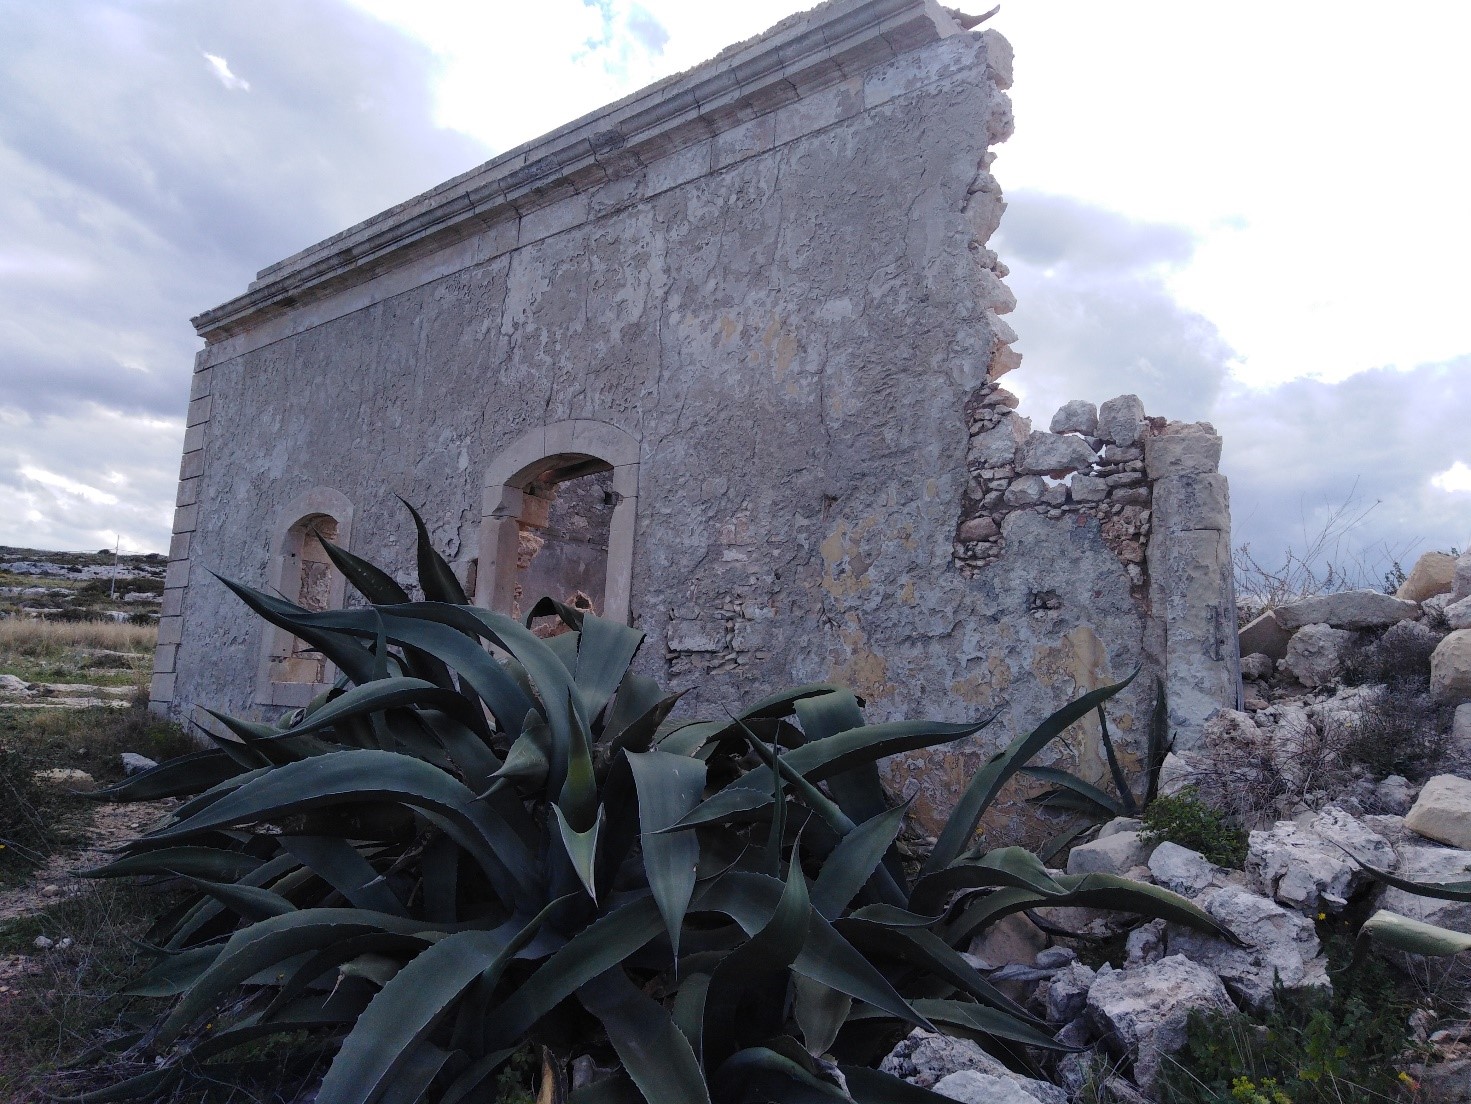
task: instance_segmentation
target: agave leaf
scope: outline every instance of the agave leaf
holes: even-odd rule
[[[330,836],[284,835],[280,837],[280,846],[358,908],[395,915],[407,915],[403,905],[384,882],[378,881],[378,872],[356,848],[343,839]]]
[[[94,799],[121,802],[155,801],[163,798],[202,793],[223,782],[246,772],[219,750],[207,750],[183,755],[167,761],[112,786],[86,794]]]
[[[70,1104],[110,1104],[115,1101],[146,1099],[161,1100],[167,1099],[169,1091],[184,1074],[178,1066],[159,1069],[153,1069],[112,1086],[71,1097],[63,1098]]]
[[[1471,950],[1471,935],[1420,921],[1380,909],[1361,928],[1355,945],[1355,961],[1361,961],[1370,943],[1376,943],[1398,950],[1418,955],[1437,956],[1448,956]]]
[[[1107,762],[1125,815],[1137,816],[1140,810],[1129,783],[1118,760],[1108,727],[1106,715],[1101,704],[1096,710],[1099,726],[1100,738],[1104,748]]]
[[[959,861],[944,870],[920,877],[909,899],[909,908],[915,913],[938,915],[952,895],[964,890],[1007,886],[1029,890],[1044,895],[1061,895],[1067,891],[1047,870],[1035,855],[1021,847],[1007,847],[993,850],[977,861]]]
[[[1172,745],[1169,729],[1169,717],[1163,678],[1156,676],[1156,693],[1148,729],[1148,755],[1146,794],[1144,803],[1147,807],[1156,798],[1161,767]]]
[[[102,878],[167,874],[190,875],[218,881],[235,881],[261,866],[264,860],[242,852],[211,847],[187,845],[139,853],[114,860],[104,866],[76,872],[81,877]]]
[[[811,1055],[818,1058],[830,1050],[852,1007],[852,997],[798,974],[794,980],[794,1016],[801,1032],[804,1045]]]
[[[520,1047],[508,1047],[494,1051],[471,1063],[465,1070],[461,1071],[445,1090],[438,1104],[459,1104],[474,1091],[510,1057],[514,1054]]]
[[[717,1099],[730,1104],[763,1104],[767,1101],[780,1101],[784,1104],[830,1104],[834,1101],[845,1102],[850,1098],[835,1083],[823,1080],[797,1061],[768,1047],[749,1047],[732,1054],[719,1065],[711,1079],[711,1086]]]
[[[686,1037],[676,1027],[669,1013],[630,982],[622,968],[614,967],[579,987],[578,995],[585,1008],[600,1020],[623,1066],[649,1104],[708,1104],[710,1098],[701,1068]]]
[[[813,907],[828,920],[836,919],[869,881],[901,829],[908,807],[907,803],[878,815],[858,826],[844,836],[825,861],[811,892]]]
[[[663,916],[677,962],[684,917],[695,886],[700,845],[692,832],[664,834],[662,830],[676,823],[698,803],[706,781],[706,764],[699,760],[660,751],[625,752],[637,792],[643,862],[650,889]]]
[[[159,997],[175,996],[188,990],[210,967],[221,953],[222,948],[219,944],[188,949],[178,953],[166,956],[130,985],[123,990],[124,996]]]
[[[971,1038],[978,1036],[1001,1039],[1055,1052],[1076,1053],[1081,1049],[1059,1043],[1051,1034],[1034,1025],[1039,1021],[1022,1019],[1004,1011],[965,1001],[941,999],[915,999],[913,1006],[936,1023],[951,1029],[945,1033]],[[855,1022],[887,1018],[874,1010],[865,1008],[854,1012],[850,1019]]]
[[[676,754],[694,756],[717,736],[725,732],[729,726],[717,721],[680,722],[668,731],[656,734],[656,746],[661,750]]]
[[[494,773],[494,779],[521,783],[523,791],[541,789],[549,774],[550,730],[539,713],[531,712],[526,715],[523,729],[509,749],[504,764]]]
[[[961,905],[958,913],[946,923],[943,929],[943,941],[952,947],[968,945],[978,934],[1007,916],[1024,910],[1056,903],[1057,897],[1020,888],[1002,888],[967,901]]]
[[[168,937],[166,950],[176,950],[192,939],[201,929],[224,914],[227,906],[210,894],[201,894],[193,908],[183,916],[175,930]],[[238,880],[238,884],[243,887],[264,887],[269,884],[274,884],[299,866],[293,856],[279,854]],[[149,938],[154,939],[154,932],[149,932]]]
[[[574,871],[594,903],[598,900],[595,875],[596,871],[598,840],[603,821],[601,814],[595,814],[591,827],[585,831],[578,831],[572,827],[560,806],[552,806],[564,848]]]
[[[711,978],[711,972],[690,969],[687,963],[681,971],[683,975],[671,1009],[672,1020],[689,1043],[698,1058],[705,1004]]]
[[[1083,799],[1083,804],[1070,806],[1081,811],[1098,811],[1097,819],[1106,819],[1126,815],[1125,808],[1119,801],[1099,788],[1068,772],[1058,768],[1037,766],[1022,767],[1020,773],[1051,783]],[[1045,796],[1033,799],[1039,803],[1047,803]]]
[[[1377,868],[1363,861],[1342,845],[1337,845],[1359,866],[1377,880],[1411,894],[1438,899],[1462,902],[1471,902],[1471,880],[1435,882],[1420,882],[1400,877]]]
[[[1082,875],[1062,875],[1055,880],[1069,892],[1050,901],[1051,905],[1060,907],[1077,905],[1134,912],[1144,916],[1162,919],[1221,937],[1238,946],[1245,946],[1242,940],[1207,913],[1182,896],[1162,887],[1135,881],[1119,875],[1100,873]]]
[[[865,721],[857,699],[849,690],[830,693],[800,699],[794,703],[794,710],[807,743],[819,742],[848,731],[863,728]],[[828,778],[828,791],[843,811],[856,822],[861,823],[883,813],[888,807],[875,762],[866,762]],[[889,865],[891,874],[902,878],[902,869],[895,856],[891,855]]]
[[[623,677],[605,714],[600,740],[611,745],[625,728],[654,708],[665,696],[656,680],[629,671]],[[632,750],[647,750],[647,748],[635,748]]]
[[[746,708],[739,716],[739,720],[748,722],[757,719],[788,716],[792,713],[796,702],[805,698],[837,692],[846,692],[847,688],[832,683],[812,683],[782,690],[761,699]]]
[[[1138,668],[1121,682],[1085,694],[1053,713],[1031,732],[1017,738],[1005,749],[997,753],[976,773],[948,820],[924,867],[924,873],[933,873],[949,865],[964,850],[989,806],[1006,782],[1044,747],[1074,723],[1127,687],[1138,674]]]
[[[340,987],[333,993],[308,996],[283,1004],[274,1016],[266,1016],[264,1012],[247,1015],[228,1029],[212,1033],[189,1049],[189,1058],[191,1065],[246,1042],[276,1034],[351,1023],[367,1004],[370,994],[356,987]],[[216,1071],[221,1065],[213,1064],[209,1068]],[[235,1064],[226,1063],[225,1068]]]
[[[835,922],[838,932],[862,951],[877,957],[894,959],[943,980],[982,1003],[1002,1011],[1022,1022],[1040,1026],[1039,1021],[980,974],[952,947],[929,930],[907,926],[895,927],[855,917],[848,917]],[[910,1004],[916,1014],[923,1015],[917,1004]]]
[[[934,1030],[927,1020],[918,1015],[885,977],[821,915],[809,909],[809,926],[802,949],[792,968],[794,972],[820,982],[862,1001],[889,1011],[895,1017],[927,1030]],[[764,875],[734,871],[723,874],[698,888],[691,909],[727,914],[750,936],[768,923],[782,892],[782,882]]]
[[[411,513],[417,531],[416,555],[420,587],[427,601],[459,605],[468,605],[469,601],[451,567],[434,548],[426,526],[417,509],[400,496],[396,496]]]
[[[338,571],[371,603],[380,605],[410,602],[410,598],[406,591],[389,575],[369,562],[318,536],[319,542]]]
[[[743,814],[764,808],[772,803],[772,794],[749,786],[731,784],[700,803],[677,823],[662,830],[666,833],[678,833],[686,829],[738,819]],[[678,758],[688,758],[682,754]]]
[[[660,934],[664,925],[653,897],[638,899],[603,916],[578,933],[544,962],[517,990],[489,1015],[484,1035],[491,1044],[518,1039],[549,1011],[596,976],[618,965]]]
[[[427,932],[423,935],[406,935],[378,932],[372,932],[339,940],[317,951],[308,953],[298,968],[284,981],[278,985],[275,997],[259,1014],[262,1020],[274,1020],[278,1012],[290,1005],[312,983],[331,970],[360,956],[372,954],[391,958],[396,963],[414,957],[440,937],[440,932]],[[371,994],[363,994],[362,1002],[365,1006]]]
[[[320,617],[295,604],[217,575],[219,580],[259,616],[270,623],[291,633],[319,652],[356,684],[371,681],[373,677],[373,657],[369,649],[349,635],[331,630],[332,626],[322,624]]]
[[[374,1099],[411,1059],[469,984],[484,976],[492,986],[516,953],[531,941],[556,903],[548,906],[527,923],[514,920],[493,931],[465,931],[446,936],[414,958],[386,984],[358,1019],[324,1078],[317,1097],[319,1104],[361,1104]]]
[[[979,721],[966,724],[900,721],[862,727],[810,742],[786,752],[783,757],[791,767],[812,782],[822,781],[858,766],[892,755],[951,742],[973,734],[990,723],[996,717],[994,713]]]
[[[245,885],[210,881],[187,875],[179,875],[195,886],[247,920],[258,921],[295,911],[295,907],[282,896],[267,889]]]
[[[645,1098],[632,1081],[622,1074],[617,1073],[584,1085],[568,1095],[566,1104],[646,1104]]]
[[[645,751],[654,746],[656,733],[685,692],[681,691],[656,700],[643,714],[615,729],[611,727],[606,731],[614,733],[606,741],[607,750],[610,755],[621,749],[636,752]],[[662,751],[673,752],[675,748],[663,746]]]
[[[568,734],[564,779],[557,800],[558,811],[579,834],[592,830],[596,824],[599,809],[597,780],[592,760],[589,734],[581,716],[575,690],[568,688],[569,712],[574,721]]]
[[[160,1026],[156,1045],[164,1048],[226,993],[257,974],[295,956],[320,949],[340,940],[378,931],[413,935],[421,926],[415,921],[349,908],[313,908],[282,914],[246,927],[232,935],[205,972],[194,983]]]
[[[311,718],[288,730],[293,737],[330,728],[349,717],[363,716],[391,709],[414,707],[439,710],[476,729],[484,730],[483,716],[462,696],[421,679],[405,677],[384,677],[350,689],[314,713]]]
[[[584,714],[590,721],[599,715],[612,697],[628,672],[628,667],[645,636],[644,631],[587,613],[584,617],[578,641],[573,681],[580,696]]]
[[[512,904],[539,896],[537,872],[520,838],[488,805],[476,802],[470,790],[440,770],[411,757],[391,752],[349,749],[277,767],[237,789],[181,823],[152,834],[152,841],[179,839],[207,829],[258,821],[334,804],[382,800],[398,802],[418,809],[475,857],[504,901]]]
[[[771,749],[742,722],[737,720],[736,725],[749,746],[768,767],[773,767],[794,793],[826,823],[838,836],[846,835],[856,827],[843,811],[788,762],[789,754],[778,754]]]
[[[844,1076],[852,1101],[856,1104],[949,1104],[951,1099],[878,1070],[863,1066],[840,1064],[839,1069]]]
[[[787,999],[789,970],[803,949],[812,913],[806,883],[799,862],[792,862],[779,899],[769,919],[748,941],[727,954],[715,968],[708,990],[702,1034],[701,1053],[707,1068],[716,1068],[740,1048],[742,1039],[762,1040],[781,1032]]]

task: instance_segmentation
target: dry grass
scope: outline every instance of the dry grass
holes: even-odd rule
[[[107,621],[77,622],[61,622],[27,618],[0,619],[0,657],[7,655],[39,657],[86,648],[151,655],[158,635],[156,626],[130,624]]]

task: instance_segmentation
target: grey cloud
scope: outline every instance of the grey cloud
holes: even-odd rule
[[[195,341],[187,317],[242,291],[255,270],[472,165],[485,154],[472,143],[431,126],[428,54],[374,21],[322,0],[223,5],[194,1],[147,5],[59,0],[45,5],[0,3],[0,135],[7,181],[0,205],[0,254],[68,261],[85,271],[59,286],[15,264],[1,278],[15,318],[0,337],[0,363],[6,375],[39,386],[7,389],[4,401],[34,413],[59,411],[85,392],[122,408],[174,414],[180,409]],[[203,55],[219,54],[251,90],[227,89]],[[119,360],[143,363],[155,378],[117,368]]]
[[[1009,262],[1018,261],[1041,267],[1064,265],[1083,270],[1136,270],[1157,264],[1181,264],[1189,260],[1195,249],[1195,238],[1186,228],[1170,224],[1141,222],[1070,197],[1023,190],[1007,194],[1008,207],[998,240]]]
[[[992,244],[1012,271],[1007,280],[1019,303],[1009,321],[1020,337],[1017,347],[1025,356],[1019,387],[1026,392],[1028,413],[1046,418],[1061,402],[1082,396],[1096,402],[1126,392],[1138,393],[1150,411],[1188,420],[1205,417],[1218,395],[1233,353],[1209,320],[1178,305],[1164,283],[1162,267],[1189,261],[1194,241],[1186,230],[1166,224],[1141,223],[1073,199],[1024,191],[1008,193],[1008,208]]]
[[[1381,367],[1334,384],[1302,379],[1266,392],[1233,392],[1224,396],[1213,416],[1225,439],[1223,466],[1232,484],[1233,535],[1237,544],[1248,543],[1264,562],[1277,564],[1288,546],[1300,552],[1323,527],[1333,509],[1355,495],[1360,511],[1373,507],[1340,544],[1337,557],[1351,568],[1362,567],[1369,582],[1375,581],[1393,555],[1408,559],[1426,549],[1457,547],[1465,550],[1471,537],[1471,493],[1443,491],[1431,485],[1431,478],[1457,461],[1471,462],[1471,446],[1464,429],[1471,421],[1471,356],[1443,363],[1420,365],[1407,371]]]

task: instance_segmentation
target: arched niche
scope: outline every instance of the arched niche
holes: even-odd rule
[[[318,536],[344,548],[350,546],[353,506],[345,495],[329,488],[315,488],[296,497],[278,512],[273,529],[266,589],[314,612],[343,607],[346,579],[330,564]],[[264,706],[301,707],[331,685],[336,671],[324,658],[284,629],[264,624],[258,684],[258,701]]]
[[[496,611],[521,616],[542,594],[528,592],[549,582],[557,597],[570,603],[580,594],[600,615],[626,623],[629,617],[633,545],[637,511],[639,440],[627,432],[605,422],[578,418],[530,430],[494,457],[485,475],[475,602]],[[588,536],[586,549],[578,549],[578,524]],[[590,593],[583,580],[601,584],[601,594]],[[546,557],[556,549],[560,563],[548,565]],[[602,551],[600,573],[595,553]]]

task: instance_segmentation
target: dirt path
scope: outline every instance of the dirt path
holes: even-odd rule
[[[140,834],[149,827],[160,814],[160,804],[126,804],[104,803],[97,806],[85,831],[86,843],[52,856],[20,886],[0,890],[0,923],[38,912],[63,899],[87,888],[89,881],[76,876],[75,872],[101,866],[113,858],[110,849]],[[16,980],[35,969],[38,964],[33,955],[0,955],[0,994]]]

